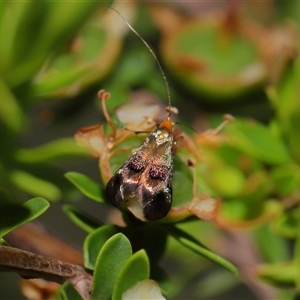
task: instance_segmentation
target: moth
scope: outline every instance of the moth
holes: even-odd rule
[[[118,206],[124,201],[128,208],[138,219],[144,221],[152,221],[160,219],[167,215],[171,207],[172,201],[172,181],[173,159],[173,150],[175,145],[173,131],[173,124],[169,116],[165,121],[160,124],[157,129],[151,132],[140,147],[136,149],[123,165],[113,176],[106,185],[106,192],[108,197],[113,205]]]
[[[126,204],[129,210],[139,219],[143,221],[152,221],[160,219],[167,215],[171,207],[172,201],[172,181],[173,159],[173,153],[175,144],[173,130],[173,124],[170,117],[171,113],[171,101],[169,85],[161,65],[154,52],[143,38],[135,30],[118,11],[114,10],[121,16],[126,24],[141,40],[146,46],[154,58],[159,68],[164,80],[167,89],[169,114],[165,121],[160,124],[157,129],[153,130],[145,140],[141,146],[134,151],[134,152],[127,160],[117,171],[108,182],[106,188],[106,193],[111,203],[116,206],[120,206],[123,201]]]

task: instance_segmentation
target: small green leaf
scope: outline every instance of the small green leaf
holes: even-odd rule
[[[47,161],[51,161],[60,159],[64,159],[76,156],[82,156],[87,154],[87,151],[82,147],[78,146],[73,138],[64,138],[58,139],[53,141],[34,148],[26,149],[28,148],[22,148],[18,149],[15,155],[15,159],[21,162],[30,163],[39,163]]]
[[[262,265],[256,268],[256,273],[259,278],[264,281],[272,285],[280,287],[295,287],[295,281],[297,273],[297,267],[295,263],[293,262],[284,262],[286,263],[268,264]]]
[[[187,164],[185,163],[176,156],[175,155],[173,162],[174,162],[173,175],[173,206],[178,206],[183,205],[190,202],[193,198],[193,176],[191,171]]]
[[[96,201],[97,202],[103,203],[105,202],[104,197],[104,192],[100,185],[86,175],[76,172],[69,172],[65,174],[66,178],[70,181],[86,196],[91,199]]]
[[[228,261],[213,252],[200,243],[198,240],[191,236],[187,233],[179,229],[172,225],[165,225],[165,228],[173,238],[175,238],[179,243],[188,248],[196,253],[205,257],[215,263],[221,266],[234,274],[238,274],[238,271],[236,267]]]
[[[140,43],[133,48],[127,50],[129,51],[123,54],[121,60],[118,64],[118,72],[114,80],[124,83],[128,86],[137,85],[143,85],[148,80],[147,76],[154,70],[156,69],[155,61],[148,55],[147,50],[143,45],[139,45]]]
[[[26,117],[19,104],[18,101],[10,90],[2,80],[0,80],[0,96],[2,100],[1,102],[0,100],[0,120],[13,131],[17,132],[22,129],[22,127],[26,121]]]
[[[60,300],[83,300],[83,299],[76,289],[74,287],[70,282],[67,282],[63,284],[59,290],[59,295],[57,296],[60,296]]]
[[[104,225],[90,233],[85,239],[83,248],[84,250],[84,266],[89,269],[94,270],[94,268],[99,252],[108,239],[114,235],[115,234],[119,232],[119,230],[117,226],[113,225]]]
[[[254,233],[256,238],[255,241],[260,254],[263,259],[265,263],[275,263],[287,260],[290,256],[290,250],[286,241],[280,236],[274,233],[268,225],[264,225],[257,229]],[[274,251],[274,249],[280,249],[280,251]],[[282,213],[279,218],[283,215]]]
[[[27,201],[22,205],[10,205],[6,204],[0,207],[0,237],[2,237],[14,229],[28,222],[33,220],[42,214],[47,210],[49,206],[49,202],[42,198],[38,197]]]
[[[259,56],[259,52],[255,43],[244,35],[239,34],[238,30],[231,32],[230,39],[227,40],[226,45],[221,42],[224,30],[222,20],[216,20],[213,24],[201,21],[192,21],[185,24],[170,34],[169,38],[164,41],[164,47],[162,47],[162,58],[164,63],[186,89],[199,95],[205,95],[216,102],[225,102],[231,99],[246,93],[251,89],[255,89],[259,85],[266,79],[266,72],[262,70],[257,72],[256,69],[262,67]],[[252,77],[244,77],[245,70],[249,70],[253,71]],[[205,64],[205,73],[198,70]],[[182,61],[189,61],[188,66]],[[199,67],[191,68],[189,64]],[[237,79],[243,76],[243,80]]]
[[[26,172],[22,170],[14,170],[9,174],[10,176],[11,181],[19,188],[28,193],[32,195],[38,195],[46,198],[52,201],[58,201],[61,196],[61,191],[57,186],[50,182],[37,177],[28,172]]]
[[[274,187],[278,193],[282,196],[288,196],[293,193],[296,192],[300,184],[300,170],[299,165],[295,164],[287,164],[289,165],[284,164],[279,166],[278,167],[271,170],[270,176],[273,181]]]
[[[112,237],[105,243],[101,249],[96,262],[94,274],[94,278],[92,290],[91,295],[91,300],[107,300],[111,299],[112,294],[115,283],[120,271],[126,262],[132,254],[131,244],[127,237],[120,233],[118,233]]]
[[[291,162],[291,158],[282,140],[277,136],[272,135],[269,129],[261,124],[242,120],[237,118],[235,121],[228,125],[225,129],[229,135],[231,140],[231,143],[244,152],[266,163],[273,164],[279,164]]]
[[[120,272],[115,285],[113,292],[112,300],[118,300],[122,299],[122,294],[138,282],[149,278],[150,274],[150,270],[149,261],[146,252],[142,249],[134,254],[128,259],[123,267]]]
[[[205,179],[209,184],[217,193],[223,197],[229,197],[231,198],[241,194],[241,192],[245,184],[245,178],[243,174],[240,169],[234,168],[231,166],[221,162],[220,164],[209,167],[212,169],[207,174]]]
[[[286,238],[292,239],[296,239],[299,230],[300,224],[300,211],[299,207],[289,211],[283,212],[285,213],[280,214],[278,218],[276,218],[272,224],[272,227],[276,233]]]
[[[77,208],[71,205],[63,205],[63,210],[70,219],[79,227],[87,232],[91,232],[97,228],[103,224],[99,224],[99,222],[94,221],[92,217],[83,212]]]
[[[289,140],[288,142],[290,146],[291,150],[291,151],[299,163],[300,161],[300,153],[299,155],[300,150],[300,146],[299,131],[298,131],[300,124],[300,107],[299,107],[296,109],[298,110],[291,113],[289,123],[289,133],[288,131]]]

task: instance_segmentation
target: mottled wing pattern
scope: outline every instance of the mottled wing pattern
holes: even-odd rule
[[[158,128],[151,133],[145,141],[132,155],[108,182],[106,189],[108,196],[113,205],[118,206],[124,201],[133,214],[137,217],[143,220],[155,220],[164,217],[170,209],[172,200],[172,166],[173,168],[172,157],[173,137],[172,133],[165,129]]]

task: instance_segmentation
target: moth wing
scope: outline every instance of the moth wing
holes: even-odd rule
[[[138,187],[140,181],[140,177],[143,171],[152,159],[151,154],[154,150],[155,146],[153,140],[152,133],[148,136],[141,146],[134,151],[134,152],[118,170],[112,177],[108,182],[106,186],[106,193],[110,202],[115,206],[119,206],[122,202],[129,198],[134,197],[138,195],[137,187]]]

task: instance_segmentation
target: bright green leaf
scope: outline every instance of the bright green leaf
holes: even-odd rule
[[[46,198],[52,201],[57,201],[61,196],[61,191],[57,186],[50,182],[39,178],[34,176],[30,173],[26,172],[22,170],[14,170],[9,174],[10,176],[11,181],[17,186],[24,191],[33,195],[38,195]]]
[[[260,265],[260,266],[256,268],[256,273],[259,278],[269,284],[280,287],[295,287],[295,282],[297,274],[297,267],[295,263],[291,262],[283,262],[285,263],[280,263],[268,265],[268,264],[264,265]]]
[[[10,205],[6,204],[0,207],[0,237],[2,237],[14,229],[26,223],[35,219],[42,214],[47,210],[49,206],[49,202],[42,198],[38,197],[30,200],[21,205]]]
[[[231,143],[241,150],[257,159],[270,164],[279,164],[291,162],[291,158],[282,140],[277,136],[273,136],[268,128],[258,123],[241,120],[237,119],[225,128],[230,137]]]
[[[29,163],[39,163],[47,161],[61,159],[65,159],[76,156],[82,156],[88,153],[85,149],[77,145],[73,138],[62,138],[42,145],[34,148],[27,149],[23,148],[18,149],[15,155],[15,159],[22,162]]]
[[[107,300],[111,299],[113,288],[120,271],[125,263],[129,258],[132,254],[132,251],[130,241],[123,234],[119,233],[112,237],[105,243],[101,249],[96,262],[94,273],[94,278],[92,290],[91,295],[91,300]]]
[[[279,217],[274,220],[272,224],[272,227],[276,233],[286,238],[292,239],[296,239],[300,226],[300,211],[299,207],[289,211],[287,211],[279,215]]]
[[[138,282],[144,280],[148,279],[150,275],[150,270],[149,261],[146,253],[143,249],[134,254],[128,259],[123,267],[120,272],[115,285],[113,293],[112,300],[118,300],[122,299],[122,294]]]
[[[46,3],[40,2],[34,3],[25,11],[19,24],[19,28],[16,29],[16,35],[11,46],[11,55],[13,65],[6,75],[8,80],[12,86],[17,86],[29,80],[41,67],[49,57],[50,53],[56,52],[70,41],[74,36],[85,20],[87,20],[98,4],[97,2],[83,1],[75,2],[71,3],[60,1]],[[31,43],[34,38],[35,43]],[[68,11],[67,15],[63,12]]]
[[[103,189],[102,189],[100,185],[86,175],[76,172],[69,172],[65,174],[66,178],[72,182],[84,195],[91,199],[96,201],[97,202],[103,203],[105,202],[104,198],[105,198]]]
[[[274,187],[279,194],[283,196],[287,196],[294,192],[296,192],[298,188],[300,185],[300,170],[299,165],[293,164],[290,164],[286,165],[281,165],[276,168],[272,169],[270,174],[272,181],[273,179]]]
[[[0,96],[2,100],[0,102],[0,120],[9,127],[12,131],[17,132],[22,128],[26,119],[25,115],[21,108],[21,107],[18,102],[18,101],[13,94],[6,85],[0,78]]]
[[[288,134],[289,142],[288,140],[291,150],[291,151],[299,163],[300,161],[300,140],[299,136],[300,118],[300,107],[298,107],[298,110],[291,113],[289,123],[289,130]],[[299,84],[300,83],[298,83],[297,88]]]
[[[98,222],[94,221],[93,218],[77,208],[71,205],[63,205],[63,210],[70,219],[79,227],[87,232],[91,232],[97,228],[102,225]]]
[[[206,177],[207,182],[214,188],[214,190],[218,192],[218,194],[224,197],[234,197],[240,194],[245,183],[245,178],[241,170],[232,167],[223,163],[218,164],[220,165],[215,165],[212,170],[209,171]]]
[[[117,226],[113,225],[104,225],[90,233],[85,239],[83,249],[84,247],[84,266],[89,269],[93,270],[98,256],[99,252],[108,239],[118,232],[119,231]]]
[[[245,93],[251,89],[257,88],[266,78],[266,71],[263,66],[259,61],[257,47],[253,41],[238,33],[238,31],[232,32],[230,38],[223,44],[220,40],[224,29],[221,22],[214,22],[213,26],[209,22],[197,21],[193,21],[181,25],[178,29],[171,33],[169,38],[164,41],[164,46],[162,49],[162,58],[166,66],[188,90],[198,94],[209,96],[210,100],[214,100],[220,102],[224,102],[229,99],[233,98]],[[181,60],[186,60],[198,67],[190,67],[180,63]],[[245,70],[253,70],[252,77],[244,76]],[[203,63],[205,66],[205,72],[199,71]]]
[[[173,179],[172,183],[173,183],[172,189],[173,195],[173,206],[178,206],[183,205],[190,202],[193,198],[193,176],[191,171],[187,164],[181,160],[176,156],[175,156],[173,161],[174,165],[173,170]]]
[[[272,229],[273,228],[267,225],[263,225],[254,232],[255,236],[255,241],[261,257],[263,258],[266,263],[275,263],[289,259],[289,248],[286,242],[282,237],[277,235]],[[280,249],[280,251],[274,251],[274,249]],[[285,214],[281,214],[279,218],[284,215]]]

